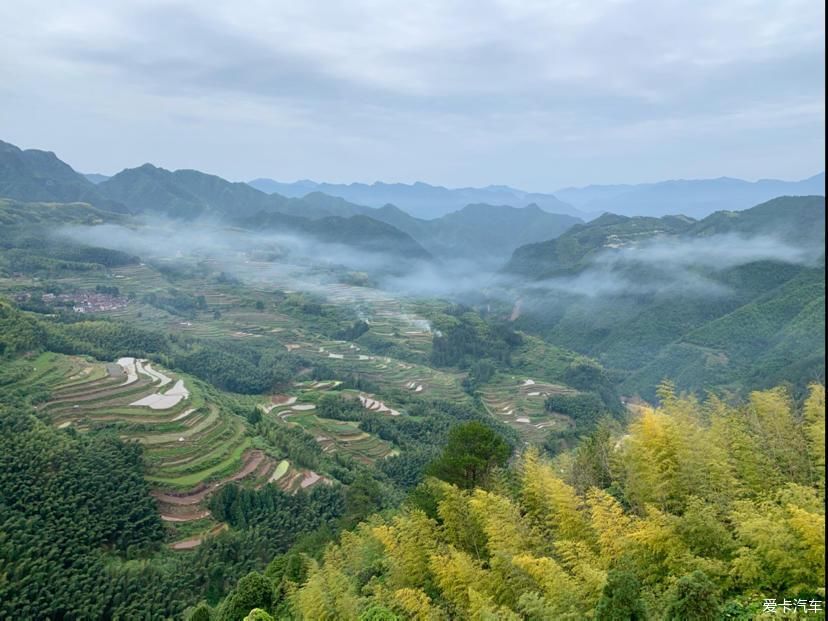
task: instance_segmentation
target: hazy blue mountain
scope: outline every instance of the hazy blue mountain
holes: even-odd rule
[[[375,219],[383,220],[375,217],[377,209],[351,203],[339,197],[329,195],[315,191],[300,197],[292,197],[284,211],[288,211],[310,218],[320,218],[334,216],[345,217],[359,215],[366,215]]]
[[[264,193],[246,184],[229,182],[219,177],[191,170],[170,171],[147,164],[137,168],[124,170],[98,186],[106,195],[127,205],[133,212],[159,212],[173,217],[192,218],[205,216],[236,220],[275,213],[315,220],[325,220],[322,226],[333,226],[338,222],[331,217],[347,219],[360,216],[395,227],[417,241],[417,248],[410,249],[415,256],[424,248],[434,255],[445,258],[474,258],[483,257],[501,261],[508,257],[515,248],[525,243],[556,237],[580,220],[571,216],[549,213],[534,205],[524,208],[484,205],[468,205],[457,211],[433,220],[417,219],[394,207],[388,206],[378,209],[354,204],[342,198],[314,191],[300,198]],[[352,221],[349,228],[358,223],[368,226],[368,219]],[[285,219],[273,218],[270,224],[285,223]],[[380,230],[377,234],[388,237]]]
[[[580,217],[585,215],[551,194],[531,193],[506,186],[490,186],[483,188],[463,188],[451,189],[419,182],[413,184],[387,183],[376,182],[370,185],[360,183],[342,184],[317,183],[306,180],[290,183],[282,183],[269,179],[255,179],[249,185],[268,193],[276,192],[285,196],[302,196],[314,190],[332,196],[337,196],[354,203],[378,208],[388,204],[393,204],[415,217],[423,219],[432,219],[451,213],[471,204],[505,205],[513,207],[525,207],[533,203],[547,212]]]
[[[296,235],[314,241],[345,246],[359,250],[383,255],[387,259],[380,263],[373,261],[374,268],[383,271],[403,271],[410,266],[409,261],[432,260],[432,255],[408,234],[389,224],[363,215],[353,215],[348,217],[332,216],[315,219],[304,218],[277,212],[261,212],[248,218],[238,219],[234,222],[241,227],[259,232],[273,231],[281,234]],[[320,258],[337,262],[337,250],[321,248],[318,250]]]
[[[263,192],[270,194],[275,193],[292,198],[300,198],[310,193],[318,190],[320,184],[310,180],[302,180],[291,183],[284,183],[265,178],[260,178],[248,182],[249,185]]]
[[[625,215],[660,216],[670,214],[681,214],[699,219],[719,210],[742,210],[779,196],[825,195],[825,179],[824,172],[803,180],[791,182],[771,179],[765,179],[754,182],[724,177],[713,179],[689,180],[673,180],[647,184],[633,185],[590,186],[580,188],[566,188],[556,191],[555,195],[585,212],[592,213],[608,212]]]
[[[594,201],[599,201],[615,197],[636,187],[637,186],[626,184],[617,184],[613,185],[591,185],[583,187],[568,187],[556,190],[555,195],[570,204],[579,209],[585,209],[587,205]]]
[[[351,204],[340,198],[327,196],[315,191],[302,198],[291,198],[276,194],[266,194],[245,183],[231,182],[220,177],[193,170],[183,170],[171,171],[148,164],[136,168],[125,169],[97,186],[102,193],[129,206],[135,212],[160,212],[173,217],[192,218],[207,216],[225,219],[250,217],[260,212],[277,212],[307,218],[321,218],[335,216],[371,215],[371,208]]]
[[[109,179],[111,176],[95,173],[86,173],[82,175],[88,180],[95,184],[98,184]]]
[[[219,177],[191,170],[168,171],[148,163],[136,168],[125,169],[97,186],[102,193],[125,204],[134,212],[156,212],[177,218],[193,218],[207,216],[222,218],[252,215],[260,211],[274,211],[285,205],[288,199],[275,195],[271,196],[258,191],[243,183],[231,183]]]
[[[548,213],[535,205],[520,208],[482,204],[473,204],[439,218],[428,220],[414,218],[393,205],[387,205],[371,214],[373,218],[384,221],[409,234],[434,255],[444,258],[487,259],[500,260],[505,259],[520,245],[556,237],[583,220],[572,216]]]
[[[103,196],[98,190],[95,185],[58,158],[54,153],[34,149],[22,150],[12,144],[0,141],[0,196],[26,202],[85,202],[110,211],[125,211],[124,206]]]
[[[101,191],[127,205],[135,213],[156,213],[175,218],[189,219],[206,218],[227,222],[254,230],[266,230],[303,236],[316,241],[339,244],[361,250],[386,253],[396,258],[431,259],[429,253],[407,234],[386,223],[368,217],[365,213],[375,210],[350,204],[339,198],[313,192],[304,198],[289,198],[276,194],[266,194],[244,183],[233,183],[216,176],[193,170],[170,171],[147,164],[140,167],[125,170],[100,184]]]

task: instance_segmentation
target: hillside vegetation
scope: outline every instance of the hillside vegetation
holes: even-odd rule
[[[825,387],[814,384],[801,411],[795,410],[788,394],[781,389],[753,393],[748,402],[730,406],[714,398],[704,403],[676,396],[668,386],[661,387],[662,408],[641,408],[622,436],[597,435],[566,459],[551,464],[529,449],[516,465],[471,491],[432,478],[422,485],[399,513],[372,517],[328,547],[319,563],[305,557],[303,571],[287,573],[280,558],[273,562],[262,598],[251,603],[280,618],[407,619],[751,619],[762,611],[764,598],[820,603],[824,597]]]
[[[786,196],[744,211],[720,211],[705,218],[603,215],[590,223],[544,211],[557,200],[517,208],[473,203],[433,220],[420,220],[389,204],[377,209],[313,191],[285,198],[193,170],[166,171],[148,164],[92,183],[51,154],[0,144],[0,264],[0,619],[184,619],[189,621],[458,619],[745,620],[759,618],[766,598],[818,606],[824,599],[824,198]],[[435,201],[481,195],[529,199],[527,194],[497,185],[481,191],[377,184],[351,190],[396,193],[436,209]]]
[[[515,276],[514,294],[522,300],[516,326],[540,334],[556,344],[596,357],[612,372],[619,375],[623,392],[653,398],[653,388],[662,378],[673,378],[681,389],[720,388],[738,392],[743,386],[768,387],[787,381],[801,390],[810,381],[824,377],[824,324],[820,313],[824,305],[824,197],[790,197],[777,199],[741,212],[719,212],[699,221],[681,217],[648,218],[608,215],[574,227],[556,239],[518,249],[503,271]]]

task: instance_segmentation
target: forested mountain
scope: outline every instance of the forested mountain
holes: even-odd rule
[[[384,222],[362,215],[354,215],[349,217],[331,216],[314,219],[301,218],[280,213],[270,213],[260,212],[255,216],[236,222],[240,225],[255,231],[262,232],[272,231],[287,234],[307,235],[314,240],[331,244],[337,244],[395,258],[395,260],[428,260],[432,258],[430,254],[408,234]]]
[[[98,191],[95,185],[58,158],[51,152],[32,149],[22,150],[11,144],[0,141],[0,197],[30,202],[86,202],[111,211],[125,211],[124,205],[116,201],[110,200]]]
[[[320,240],[413,259],[426,259],[430,254],[443,258],[454,258],[503,260],[517,247],[523,244],[555,237],[580,220],[572,216],[549,213],[535,205],[519,208],[482,204],[466,205],[461,209],[431,221],[418,219],[390,205],[377,209],[351,203],[344,199],[313,190],[300,197],[288,197],[260,192],[247,184],[229,182],[219,177],[192,170],[169,171],[149,164],[123,171],[111,177],[80,175],[53,155],[34,151],[21,151],[11,145],[6,145],[7,152],[37,162],[44,159],[50,166],[40,166],[38,180],[44,188],[59,188],[61,180],[70,180],[80,188],[77,201],[86,200],[105,209],[115,208],[137,214],[154,214],[186,219],[202,218],[264,228],[309,234]],[[47,200],[37,188],[18,184],[16,188],[9,186],[9,197],[29,202]]]
[[[128,216],[95,208],[87,203],[67,203],[47,202],[41,203],[23,202],[0,197],[0,226],[7,227],[3,231],[10,231],[17,227],[30,227],[64,225],[68,224],[81,225],[94,225],[109,222],[126,222]]]
[[[674,379],[683,389],[717,385],[739,391],[739,385],[766,386],[786,381],[799,385],[824,374],[824,201],[824,197],[788,197],[774,200],[741,212],[719,212],[699,221],[681,217],[645,218],[606,215],[585,225],[578,225],[557,239],[518,248],[504,270],[518,277],[515,297],[521,297],[519,326],[541,332],[554,343],[598,357],[604,364],[622,374],[624,392],[652,395],[652,387],[665,376]]]
[[[125,204],[135,213],[149,212],[176,218],[193,219],[199,217],[211,217],[217,219],[249,216],[262,211],[277,211],[289,202],[283,197],[265,195],[244,184],[225,181],[219,177],[192,170],[170,171],[148,164],[139,167],[122,171],[97,186],[101,193]]]
[[[626,185],[588,186],[579,188],[566,188],[556,191],[555,195],[586,213],[602,213],[607,212],[624,215],[659,216],[678,213],[699,219],[720,210],[741,210],[776,197],[789,196],[825,195],[825,177],[824,172],[802,180],[789,182],[773,179],[764,179],[754,182],[724,177],[716,179],[682,180],[672,180],[646,184]]]
[[[371,213],[373,218],[384,221],[409,234],[433,254],[442,258],[491,259],[502,260],[509,256],[517,247],[525,244],[556,237],[582,220],[572,216],[548,213],[535,205],[520,208],[482,204],[466,205],[461,210],[430,220],[417,219],[392,205],[387,205]]]
[[[473,204],[502,205],[522,208],[533,204],[550,213],[568,215],[581,218],[585,214],[551,194],[533,193],[505,186],[490,186],[483,188],[462,188],[452,189],[419,182],[410,184],[376,182],[370,185],[360,183],[342,184],[319,183],[306,180],[290,183],[282,183],[269,179],[258,179],[248,182],[251,186],[268,193],[277,193],[285,196],[300,197],[315,191],[343,198],[351,202],[377,208],[391,204],[420,219],[431,219],[443,216]]]
[[[685,216],[626,216],[607,213],[587,223],[574,226],[558,238],[517,248],[503,270],[507,272],[538,279],[581,268],[597,255],[660,240],[681,239],[687,240],[727,234],[746,236],[769,235],[781,241],[796,242],[808,248],[818,248],[824,239],[825,201],[823,196],[781,197],[742,211],[730,210],[717,212],[697,221]]]
[[[54,222],[66,224],[95,224],[114,220],[104,212],[85,208],[80,201],[88,202],[105,209],[186,219],[204,218],[289,233],[309,235],[312,239],[409,259],[428,259],[431,255],[408,235],[390,225],[364,215],[375,210],[350,204],[339,198],[313,193],[304,199],[292,199],[263,193],[243,183],[231,183],[219,177],[192,170],[168,171],[149,164],[123,171],[94,185],[51,153],[22,150],[3,142],[0,154],[0,176],[15,180],[0,186],[0,198],[6,196],[28,202],[53,200],[57,203],[77,202],[73,205],[57,204],[53,206],[7,202],[3,204],[2,216],[8,225],[34,224],[39,214]]]
[[[505,272],[522,275],[534,280],[574,271],[586,264],[590,258],[601,252],[632,246],[650,240],[677,234],[689,229],[694,221],[689,218],[678,216],[668,216],[660,218],[646,217],[629,217],[612,214],[605,214],[587,223],[574,226],[558,238],[527,245],[516,249],[504,268]]]

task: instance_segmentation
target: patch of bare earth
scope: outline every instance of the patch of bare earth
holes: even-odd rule
[[[228,477],[212,483],[206,483],[186,492],[180,493],[153,491],[152,494],[159,502],[170,505],[195,505],[202,502],[209,495],[228,483],[241,480],[256,472],[267,458],[263,451],[253,450],[244,456],[242,468]]]
[[[189,550],[197,547],[207,538],[215,535],[227,529],[227,525],[222,523],[209,531],[197,536],[171,543],[169,547],[174,550]]]

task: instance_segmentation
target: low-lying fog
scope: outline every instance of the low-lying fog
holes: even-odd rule
[[[343,245],[326,243],[294,233],[256,232],[227,227],[216,223],[155,220],[139,226],[102,225],[64,228],[56,234],[85,244],[115,249],[139,256],[146,261],[173,260],[185,257],[211,260],[217,271],[223,271],[245,281],[271,282],[274,287],[323,293],[325,281],[330,283],[331,270],[365,272],[372,285],[390,294],[420,297],[438,297],[461,301],[499,298],[510,303],[525,289],[588,297],[594,300],[627,294],[678,293],[703,296],[726,296],[730,289],[716,278],[723,270],[758,261],[770,261],[801,265],[817,265],[823,249],[795,246],[768,234],[749,236],[725,234],[699,238],[661,238],[622,248],[605,248],[586,259],[576,274],[533,280],[524,276],[504,273],[499,265],[486,265],[474,260],[430,261],[405,261],[398,256],[366,251]]]

